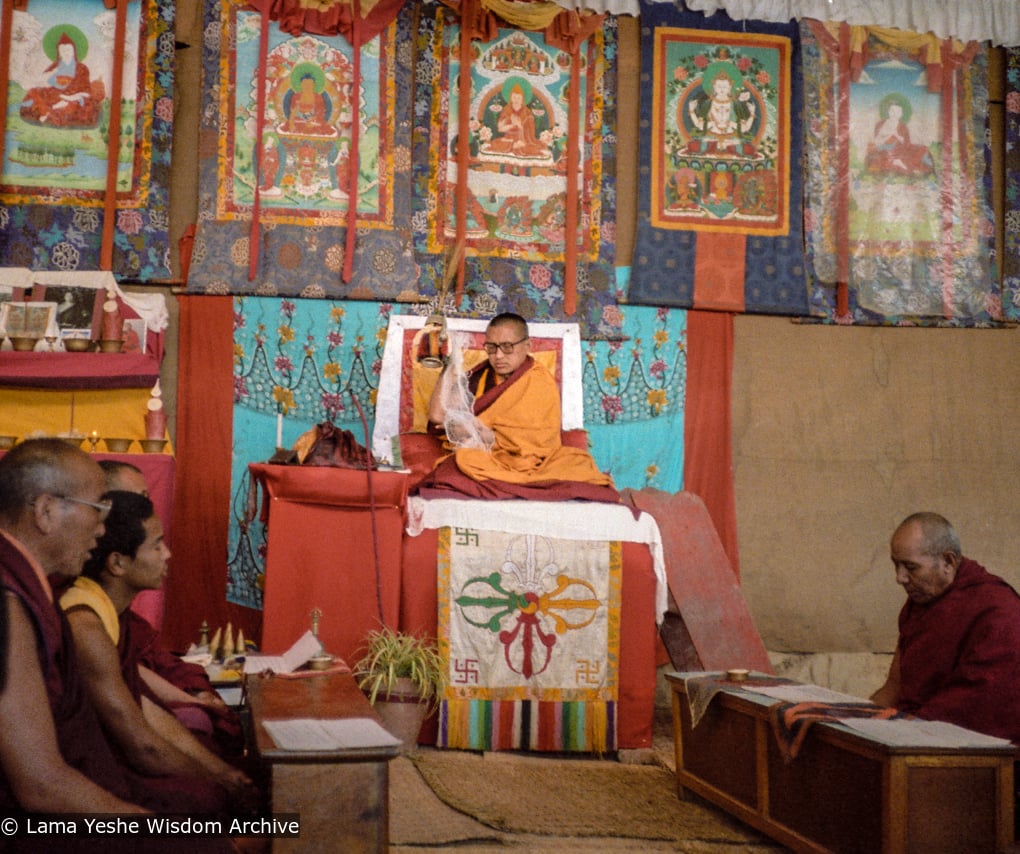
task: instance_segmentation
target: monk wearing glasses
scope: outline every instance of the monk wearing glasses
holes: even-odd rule
[[[600,471],[586,448],[562,444],[560,393],[553,375],[531,356],[531,341],[526,321],[517,314],[505,313],[492,318],[486,330],[484,348],[488,358],[459,378],[448,378],[449,364],[429,403],[430,429],[444,431],[452,454],[440,461],[433,473],[423,481],[418,491],[427,496],[449,490],[479,498],[531,498],[545,500],[581,499],[616,502],[620,499],[610,476]]]

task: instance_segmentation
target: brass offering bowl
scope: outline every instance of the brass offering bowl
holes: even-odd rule
[[[112,453],[123,453],[128,451],[134,439],[126,438],[105,438],[104,440],[107,450]]]

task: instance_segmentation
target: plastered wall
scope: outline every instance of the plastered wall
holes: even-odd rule
[[[917,510],[934,510],[948,517],[960,533],[965,553],[1020,587],[1017,533],[1020,528],[1020,337],[1017,330],[974,330],[817,327],[781,319],[744,316],[736,319],[733,400],[734,467],[742,586],[759,629],[769,650],[829,652],[892,651],[896,636],[896,616],[904,597],[893,576],[888,547],[891,532],[903,517]]]

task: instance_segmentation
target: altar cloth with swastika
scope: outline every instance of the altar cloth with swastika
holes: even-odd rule
[[[619,681],[621,550],[619,542],[562,539],[534,534],[449,527],[440,530],[437,580],[439,645],[449,677],[449,686],[440,706],[437,746],[488,750],[505,749],[599,752],[616,749],[616,721]]]

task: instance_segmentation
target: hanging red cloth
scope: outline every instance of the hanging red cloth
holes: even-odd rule
[[[732,432],[731,403],[734,333],[734,315],[723,312],[689,310],[687,317],[688,366],[685,400],[684,457],[684,489],[700,497],[705,504],[735,573],[739,578],[739,565],[732,456]]]
[[[176,419],[176,463],[174,501],[173,570],[165,585],[166,606],[163,627],[164,644],[170,649],[183,650],[198,640],[199,626],[204,619],[211,627],[225,626],[228,621],[250,638],[257,638],[261,629],[261,612],[228,603],[223,559],[228,553],[227,510],[231,501],[231,457],[233,409],[233,297],[180,295],[179,300],[179,378]],[[201,611],[196,611],[196,603],[201,603]]]

